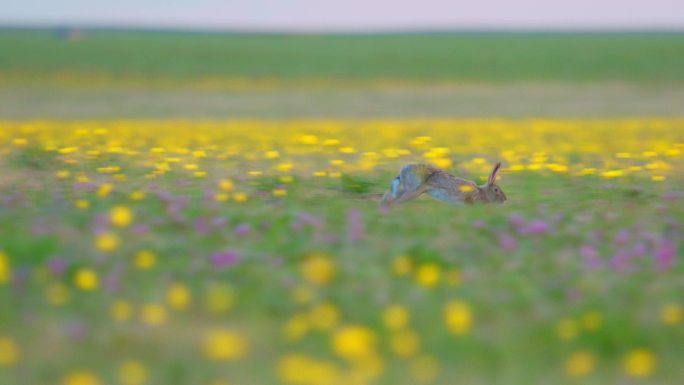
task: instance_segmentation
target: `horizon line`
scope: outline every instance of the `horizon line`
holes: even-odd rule
[[[641,27],[617,27],[613,26],[603,27],[575,27],[509,26],[488,26],[476,27],[472,26],[458,27],[418,27],[366,28],[329,28],[325,29],[313,28],[258,28],[236,27],[222,27],[214,26],[204,27],[185,25],[172,26],[162,25],[123,24],[71,23],[20,23],[0,21],[0,31],[15,30],[35,31],[46,30],[66,30],[114,32],[168,32],[222,34],[289,35],[348,35],[419,34],[429,34],[512,33],[527,34],[525,33],[612,34],[626,33],[667,34],[675,34],[684,33],[684,27],[645,26]]]

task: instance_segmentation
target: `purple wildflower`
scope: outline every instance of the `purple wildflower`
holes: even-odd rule
[[[67,326],[66,335],[70,338],[74,340],[83,340],[87,336],[88,332],[86,325],[80,321],[76,321],[68,324]]]
[[[57,257],[53,257],[53,258],[49,260],[47,264],[49,269],[52,274],[59,276],[63,274],[66,269],[67,265],[67,263],[63,258]]]
[[[216,217],[211,220],[211,226],[219,228],[225,226],[227,222],[226,218],[222,217]]]
[[[157,195],[160,199],[161,200],[166,203],[170,203],[173,199],[173,195],[170,192],[166,191],[159,191],[157,194]]]
[[[582,294],[581,293],[578,289],[574,288],[568,288],[565,293],[568,300],[573,301],[578,301],[582,298]]]
[[[114,271],[109,274],[104,278],[103,282],[105,290],[111,293],[119,291],[121,287],[121,279],[119,271]]]
[[[150,227],[145,224],[139,223],[136,224],[135,223],[131,229],[131,230],[134,234],[141,235],[142,235],[148,232]]]
[[[630,262],[630,255],[623,250],[618,250],[611,258],[609,261],[609,264],[612,269],[618,272],[626,272],[632,269]]]
[[[101,233],[106,231],[109,227],[109,217],[104,213],[98,213],[93,216],[90,225],[90,227],[95,234]]]
[[[210,224],[207,218],[203,217],[199,217],[195,219],[194,224],[194,228],[197,233],[202,234],[207,234],[210,230]]]
[[[641,242],[636,242],[632,247],[632,248],[631,252],[633,257],[639,257],[644,256],[647,252],[647,247],[645,243]]]
[[[625,244],[629,241],[630,237],[630,232],[626,229],[622,229],[615,235],[614,240],[615,244],[621,246]]]
[[[235,251],[230,250],[226,251],[223,251],[215,253],[210,256],[210,261],[214,267],[228,267],[237,263],[241,259],[240,255]]]
[[[602,230],[593,230],[590,234],[590,239],[595,242],[599,242],[603,240],[604,236],[604,234]]]
[[[679,192],[674,191],[670,191],[663,194],[663,199],[668,201],[672,201],[682,197],[682,194]]]
[[[347,239],[352,242],[357,241],[361,239],[365,229],[364,228],[363,218],[361,212],[357,210],[351,210],[347,211]]]
[[[580,255],[584,258],[584,264],[587,269],[596,269],[602,267],[603,264],[600,258],[599,254],[593,246],[588,245],[581,246],[579,251]]]
[[[234,230],[235,235],[242,238],[242,237],[246,237],[251,232],[251,228],[249,224],[245,223],[240,223],[242,224],[237,225]]]
[[[515,250],[517,246],[517,242],[515,238],[509,234],[508,233],[504,233],[499,235],[498,239],[499,247],[503,250],[509,252]]]
[[[512,214],[509,218],[509,224],[514,227],[519,229],[525,225],[525,219],[521,216],[518,214]]]
[[[549,232],[550,228],[546,221],[540,219],[536,219],[529,222],[529,223],[519,230],[521,234],[541,235]]]
[[[291,224],[291,228],[296,231],[301,231],[304,227],[309,226],[315,228],[319,228],[323,225],[323,221],[319,217],[306,213],[300,213],[297,217],[295,221]]]
[[[663,239],[658,246],[657,246],[653,256],[656,268],[660,270],[664,270],[670,268],[674,262],[677,255],[677,251],[674,242],[667,239]]]
[[[472,223],[472,227],[476,229],[483,229],[485,226],[485,222],[482,220],[477,220]]]

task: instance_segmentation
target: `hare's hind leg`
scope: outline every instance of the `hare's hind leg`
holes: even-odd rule
[[[417,170],[417,165],[410,164],[401,168],[399,176],[394,181],[398,180],[398,185],[397,194],[392,203],[400,203],[417,198],[419,196],[425,192],[427,187],[424,183],[424,178]]]
[[[417,198],[419,196],[428,190],[426,185],[420,185],[413,191],[406,191],[396,199],[393,203],[400,203]]]
[[[406,192],[413,192],[417,190],[423,183],[425,178],[418,174],[417,170],[416,165],[410,164],[412,165],[407,165],[402,168],[398,177],[401,181],[403,188]]]

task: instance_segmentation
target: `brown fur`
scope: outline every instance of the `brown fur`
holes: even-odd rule
[[[489,174],[487,182],[480,186],[471,181],[457,177],[431,165],[423,164],[411,164],[403,166],[398,176],[399,184],[395,189],[394,183],[382,198],[381,206],[399,203],[414,199],[425,193],[436,199],[452,204],[490,203],[495,202],[503,203],[508,198],[496,183],[496,176],[501,164],[497,163]]]

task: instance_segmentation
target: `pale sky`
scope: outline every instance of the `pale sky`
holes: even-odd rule
[[[112,0],[105,2],[97,0],[0,0],[0,25],[58,25],[113,26],[209,29],[272,31],[367,31],[475,29],[671,29],[684,30],[684,0],[571,0],[565,1],[543,0],[470,0],[466,1],[424,0],[407,1],[397,0],[174,0]]]

